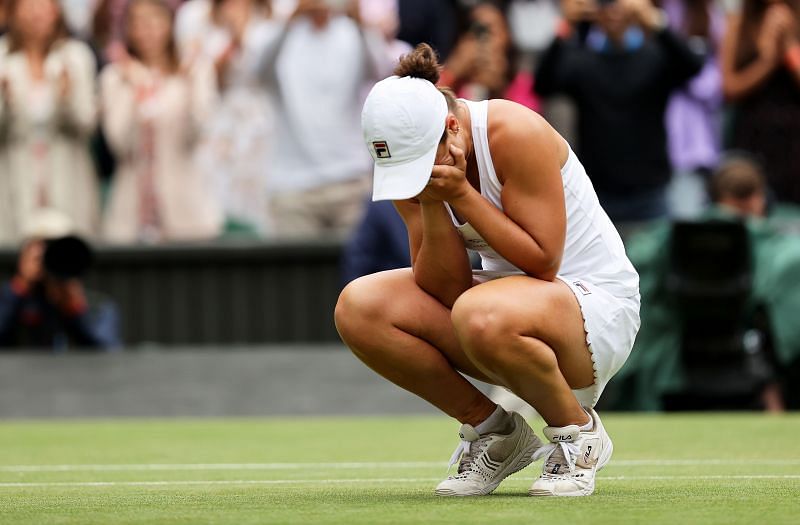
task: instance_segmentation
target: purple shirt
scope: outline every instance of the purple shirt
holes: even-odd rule
[[[710,7],[710,33],[708,58],[701,72],[690,80],[685,87],[673,93],[668,105],[665,120],[668,138],[668,150],[673,169],[680,171],[688,171],[700,168],[714,168],[718,162],[721,148],[721,120],[723,99],[722,90],[722,78],[718,63],[717,50],[724,31],[725,21],[723,12],[713,3]],[[679,34],[684,34],[685,0],[664,0],[664,7],[669,19],[670,27]]]

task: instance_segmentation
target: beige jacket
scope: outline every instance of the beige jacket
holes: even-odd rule
[[[201,127],[215,104],[216,88],[213,67],[202,63],[188,72],[159,78],[139,64],[127,69],[111,64],[101,74],[102,123],[106,138],[117,160],[117,170],[112,183],[103,230],[105,240],[116,243],[143,241],[184,241],[215,238],[221,231],[223,220],[221,208],[209,182],[202,177],[192,164],[192,152]],[[155,211],[158,225],[155,232],[147,230],[147,222],[143,217],[143,207]]]
[[[21,52],[9,53],[7,40],[0,37],[0,83],[5,79],[8,97],[0,96],[0,243],[17,243],[37,210],[44,207],[56,209],[70,218],[76,231],[90,237],[97,233],[99,221],[99,188],[89,149],[89,139],[95,129],[97,114],[95,81],[96,71],[95,60],[89,48],[77,40],[67,39],[55,44],[45,62],[45,80],[37,83],[30,77],[27,59]],[[66,70],[70,84],[64,99],[60,93],[61,78]]]

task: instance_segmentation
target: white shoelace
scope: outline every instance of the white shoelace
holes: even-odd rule
[[[575,462],[577,457],[580,453],[580,447],[572,442],[561,442],[553,443],[551,442],[537,449],[532,456],[534,461],[544,457],[546,458],[546,462],[550,462],[550,457],[560,449],[571,472],[575,467]]]
[[[471,448],[471,441],[462,440],[457,447],[454,452],[450,459],[448,466],[448,471],[460,460],[463,455],[469,455]]]

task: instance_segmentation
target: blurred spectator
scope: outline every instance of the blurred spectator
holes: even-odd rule
[[[220,103],[206,123],[202,138],[196,150],[197,168],[210,180],[214,180],[215,192],[224,209],[228,230],[263,235],[269,231],[267,202],[267,180],[271,158],[270,147],[273,141],[273,118],[267,92],[258,75],[258,63],[263,49],[275,34],[275,24],[269,20],[270,2],[263,0],[190,0],[179,9],[176,21],[176,38],[185,64],[193,64],[200,60],[215,64],[218,89],[221,95]]]
[[[663,5],[672,29],[688,40],[688,44],[707,57],[703,69],[682,88],[676,91],[670,99],[666,114],[669,154],[673,169],[673,179],[670,186],[670,209],[672,217],[685,218],[700,216],[705,206],[707,198],[705,188],[708,175],[718,162],[721,144],[722,104],[722,79],[718,61],[718,50],[724,34],[725,18],[720,6],[713,0],[664,0]]]
[[[43,207],[52,207],[66,214],[73,221],[76,231],[90,236],[96,233],[99,210],[99,197],[96,177],[89,152],[89,139],[96,126],[95,62],[89,47],[68,37],[58,4],[55,0],[10,0],[8,4],[9,32],[0,39],[0,200],[0,242],[19,242],[21,233],[36,210]]]
[[[361,18],[364,26],[372,28],[383,35],[387,43],[386,48],[389,59],[393,62],[398,61],[401,56],[409,52],[413,49],[408,43],[397,38],[400,25],[398,5],[398,0],[360,0]]]
[[[800,203],[800,2],[790,1],[745,0],[741,13],[731,15],[721,55],[724,92],[729,101],[735,103],[731,147],[756,154],[763,163],[770,187],[774,190],[777,200]]]
[[[0,37],[6,32],[7,26],[7,7],[6,5],[8,0],[0,0]]]
[[[532,92],[533,80],[531,75],[518,69],[519,53],[511,37],[507,21],[501,9],[494,2],[482,1],[469,11],[470,24],[466,33],[460,37],[453,51],[445,64],[440,83],[454,89],[460,97],[475,100],[482,100],[496,98],[505,98],[514,101],[538,111],[538,102]]]
[[[126,14],[131,0],[97,0],[91,19],[91,38],[92,42],[101,55],[102,63],[124,59],[127,53],[125,43]],[[181,4],[183,0],[164,0],[174,10]]]
[[[49,348],[55,351],[63,351],[69,347],[94,348],[109,350],[119,346],[119,331],[117,310],[112,303],[93,293],[87,293],[81,281],[92,262],[92,253],[88,245],[76,236],[63,236],[70,228],[68,218],[54,211],[45,210],[37,214],[29,236],[21,248],[17,272],[13,279],[0,289],[0,347],[33,348]]]
[[[724,211],[745,217],[755,217],[762,218],[767,215],[767,191],[765,178],[759,166],[753,160],[741,155],[733,155],[725,159],[714,173],[709,185],[709,191],[713,202]]]
[[[343,285],[359,277],[382,271],[410,266],[410,256],[407,231],[404,223],[395,209],[391,201],[369,202],[365,206],[366,212],[362,220],[345,246],[342,257]]]
[[[664,115],[670,94],[701,70],[703,59],[667,27],[664,15],[647,0],[621,0],[594,4],[592,0],[564,0],[565,19],[558,36],[545,53],[536,73],[536,91],[543,96],[564,92],[575,101],[578,111],[578,149],[604,208],[615,222],[642,221],[667,215],[666,189],[671,169],[667,153]],[[588,30],[586,24],[595,19],[598,25]]]
[[[199,60],[189,71],[181,70],[172,31],[173,18],[171,9],[160,0],[133,0],[129,7],[126,31],[127,59],[108,65],[101,75],[104,132],[117,159],[117,170],[111,188],[104,230],[105,238],[112,242],[149,242],[208,239],[219,235],[222,216],[208,184],[193,168],[191,160],[193,146],[201,126],[211,110],[215,96],[213,67]]]
[[[397,38],[415,47],[421,43],[428,43],[435,49],[443,61],[447,59],[455,44],[458,32],[458,13],[455,4],[452,0],[398,0],[399,6],[400,28]]]
[[[545,50],[555,35],[554,30],[561,15],[559,9],[558,1],[552,0],[512,0],[509,5],[507,17],[510,24],[511,32],[517,47],[526,52],[533,53],[539,53]]]
[[[71,35],[82,40],[88,40],[91,36],[91,29],[93,13],[96,2],[95,0],[59,0],[63,11],[65,23]]]
[[[262,62],[262,73],[274,96],[276,109],[276,144],[269,187],[275,232],[281,236],[317,236],[327,234],[347,234],[361,217],[363,203],[369,187],[371,163],[361,137],[360,114],[364,84],[387,76],[391,69],[381,36],[362,27],[356,1],[312,0],[301,0],[294,14],[284,25],[276,41],[266,49]],[[341,4],[341,8],[330,8],[331,3]]]

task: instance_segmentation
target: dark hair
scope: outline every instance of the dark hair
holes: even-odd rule
[[[740,70],[751,62],[758,54],[756,41],[757,42],[759,30],[765,14],[768,4],[765,0],[745,0],[739,16],[741,20],[736,46],[735,59],[735,69]],[[800,0],[784,0],[784,2],[795,14],[796,18],[800,18]]]
[[[714,172],[709,182],[709,191],[712,201],[717,202],[726,197],[732,197],[736,199],[746,199],[760,192],[766,192],[766,183],[761,165],[749,154],[732,152],[725,157]]]
[[[23,42],[23,38],[14,22],[14,18],[20,4],[25,0],[6,0],[5,7],[6,11],[8,34],[8,49],[10,53],[18,51],[22,48]],[[60,2],[57,0],[51,0],[58,10],[59,15],[52,35],[47,47],[48,53],[59,40],[69,37],[69,33],[64,18]]]
[[[411,52],[401,57],[399,62],[394,70],[394,74],[399,77],[406,77],[419,78],[430,82],[436,86],[440,78],[441,66],[439,63],[437,54],[431,46],[426,43],[421,43]],[[455,112],[457,108],[457,99],[454,93],[451,89],[444,87],[438,87],[439,91],[445,96],[449,111]]]
[[[172,73],[177,72],[180,64],[174,32],[175,12],[164,0],[130,0],[126,6],[125,19],[125,45],[127,50],[130,55],[138,60],[142,58],[134,48],[130,39],[128,26],[130,22],[130,15],[134,6],[141,3],[147,3],[158,7],[168,15],[170,22],[170,35],[167,47]]]

